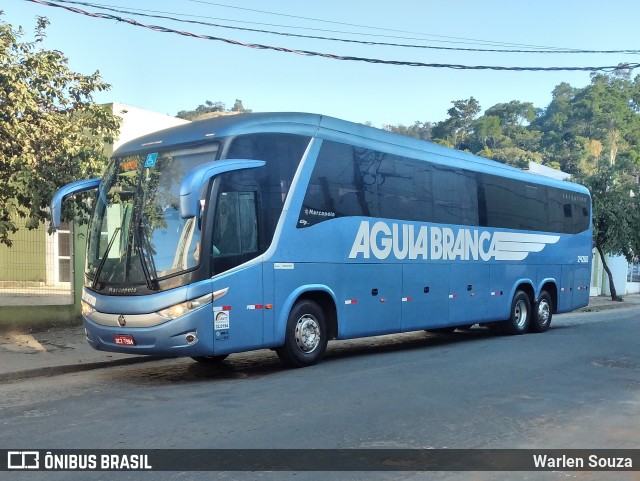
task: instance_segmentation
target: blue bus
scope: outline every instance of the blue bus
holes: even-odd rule
[[[444,331],[481,324],[505,335],[547,331],[553,315],[588,305],[592,246],[591,198],[585,187],[532,174],[487,159],[390,132],[321,115],[296,113],[251,113],[199,121],[154,133],[122,145],[113,155],[102,178],[78,181],[59,189],[51,203],[53,223],[59,225],[63,199],[77,192],[95,189],[88,232],[82,309],[87,341],[94,349],[127,353],[191,357],[202,362],[218,362],[230,354],[270,347],[288,366],[312,366],[324,356],[328,341],[419,330]]]

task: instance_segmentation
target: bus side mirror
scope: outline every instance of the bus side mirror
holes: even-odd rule
[[[208,162],[199,166],[185,175],[180,187],[180,216],[185,219],[194,217],[197,215],[200,202],[200,193],[204,184],[214,177],[226,172],[262,167],[266,164],[266,161],[245,159],[229,159],[225,160]]]
[[[58,190],[54,196],[50,204],[53,227],[57,230],[61,223],[61,213],[63,201],[68,197],[76,193],[98,188],[101,182],[101,178],[95,178],[93,179],[81,180],[66,185]]]

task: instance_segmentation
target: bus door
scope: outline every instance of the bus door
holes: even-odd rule
[[[259,255],[257,191],[237,191],[221,188],[217,195],[212,238],[211,252],[214,273],[223,273],[214,277],[213,285],[214,301],[213,305],[214,331],[214,355],[218,355],[263,347],[264,302],[263,297],[263,268],[261,262],[247,262]]]
[[[220,277],[213,282],[214,299],[218,296],[223,295],[213,302],[214,356],[259,348],[263,347],[263,313],[262,264],[260,263]]]
[[[449,265],[445,263],[412,263],[403,265],[402,321],[402,332],[441,327],[448,324],[449,308],[448,302],[449,284]]]

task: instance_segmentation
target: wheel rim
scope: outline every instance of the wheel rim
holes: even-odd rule
[[[542,299],[538,305],[537,318],[540,325],[545,325],[549,322],[551,313],[551,308],[549,303],[546,299]]]
[[[317,349],[320,344],[321,338],[321,332],[318,320],[313,316],[309,314],[305,314],[296,322],[295,334],[296,344],[301,351],[305,353],[310,353]]]
[[[519,300],[516,304],[514,310],[514,317],[515,323],[518,328],[524,328],[526,324],[528,316],[528,309],[526,304],[524,300]]]

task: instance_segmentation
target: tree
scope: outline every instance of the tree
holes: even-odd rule
[[[382,129],[389,131],[416,138],[423,140],[431,140],[431,132],[433,125],[429,122],[425,122],[415,121],[413,125],[409,126],[406,126],[402,124],[394,125],[385,125]]]
[[[609,284],[612,300],[622,300],[617,293],[611,271],[606,262],[605,253],[617,255],[624,255],[629,263],[640,251],[640,198],[637,194],[638,183],[634,176],[630,176],[624,163],[612,164],[606,158],[600,160],[596,169],[590,174],[578,179],[589,188],[592,194],[593,208],[594,245],[603,261],[603,267],[608,276]]]
[[[224,103],[219,101],[214,102],[207,100],[204,104],[200,104],[196,109],[192,110],[184,110],[180,111],[175,115],[179,118],[187,120],[194,120],[203,115],[212,113],[217,112],[226,112],[226,107]]]
[[[474,122],[473,127],[473,136],[483,147],[492,148],[496,147],[504,135],[500,123],[499,117],[492,115],[483,115]]]
[[[48,20],[39,16],[35,30],[35,41],[21,42],[24,31],[20,28],[16,30],[10,25],[0,20],[0,243],[11,245],[10,234],[17,231],[16,218],[27,218],[27,228],[35,228],[49,215],[47,207],[55,191],[64,184],[101,173],[106,159],[103,153],[104,142],[112,143],[118,132],[120,120],[107,109],[92,102],[92,93],[110,89],[109,85],[103,82],[98,72],[88,76],[71,71],[67,64],[68,60],[60,51],[43,49]]]
[[[573,89],[564,83],[554,90],[554,99],[545,113],[536,121],[541,130],[547,133],[551,140],[546,139],[542,149],[547,157],[560,163],[565,170],[573,174],[575,180],[585,184],[591,189],[593,204],[594,244],[602,259],[604,268],[608,276],[612,299],[619,300],[605,254],[624,255],[629,261],[640,252],[640,231],[637,176],[640,166],[640,76],[632,81],[629,72],[622,71],[609,75],[593,74],[591,84],[581,89]],[[635,191],[636,196],[629,195]]]
[[[621,71],[610,75],[594,74],[590,85],[580,89],[575,89],[566,84],[561,84],[554,90],[552,102],[543,114],[538,117],[534,123],[544,136],[544,140],[541,146],[544,156],[558,161],[566,172],[577,174],[583,170],[585,157],[591,156],[594,139],[603,146],[603,155],[607,156],[611,163],[615,163],[618,154],[640,148],[640,110],[638,106],[640,93],[639,79],[631,80],[629,71]]]
[[[243,105],[243,104],[242,100],[238,99],[236,99],[234,105],[231,110],[231,112],[246,113],[248,113],[253,112],[249,109],[246,109]]]
[[[432,130],[432,134],[435,139],[440,139],[444,141],[443,143],[458,149],[467,149],[468,147],[465,143],[471,133],[472,127],[475,117],[481,110],[480,105],[475,98],[471,97],[469,99],[463,100],[457,100],[452,102],[454,106],[448,110],[449,118],[444,121],[437,123]]]
[[[179,118],[190,120],[198,120],[209,117],[219,115],[230,113],[249,113],[253,111],[244,107],[242,100],[236,99],[233,106],[230,110],[226,108],[226,103],[219,101],[214,102],[207,99],[204,104],[200,104],[195,110],[184,110],[180,111],[175,115]]]
[[[535,109],[532,103],[528,102],[522,102],[513,100],[508,103],[499,103],[488,109],[484,114],[488,116],[495,116],[499,118],[501,125],[505,128],[512,128],[528,124],[535,119]]]

